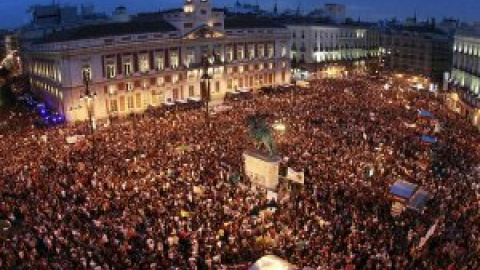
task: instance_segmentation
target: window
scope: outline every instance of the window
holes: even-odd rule
[[[110,111],[113,112],[118,112],[118,109],[117,100],[110,100]]]
[[[274,48],[273,44],[268,44],[267,48],[268,58],[273,58],[274,56]]]
[[[173,74],[175,75],[172,75],[172,82],[174,83],[178,83],[179,81],[179,76],[177,74]]]
[[[216,82],[215,83],[215,90],[217,93],[220,92],[220,82],[218,81]]]
[[[163,70],[164,68],[164,62],[165,64],[164,60],[163,53],[160,55],[156,55],[155,61],[155,65],[157,70]]]
[[[174,51],[173,50],[170,54],[170,58],[171,68],[177,68],[179,64],[179,59],[178,52]]]
[[[128,96],[127,101],[127,108],[131,110],[132,109],[134,109],[134,100],[133,96]]]
[[[132,74],[132,64],[130,59],[126,59],[125,61],[124,59],[123,66],[123,71],[126,76],[128,76]]]
[[[243,47],[239,47],[241,48],[237,48],[237,58],[240,60],[244,58],[244,51]]]
[[[203,9],[202,8],[200,12],[202,15],[206,15],[207,14],[207,10]]]
[[[141,93],[137,93],[135,96],[136,102],[136,107],[137,109],[141,109],[142,107],[142,103],[141,105],[142,98]]]
[[[216,22],[216,24],[215,22],[213,26],[216,27],[222,27],[223,24],[219,22]]]
[[[149,71],[150,70],[150,66],[149,62],[148,55],[145,54],[140,56],[140,72],[145,73]]]
[[[178,90],[179,89],[173,89],[173,100],[178,100],[179,95]]]
[[[90,65],[84,65],[82,68],[82,80],[85,80],[90,81],[92,78],[91,73],[91,69]]]
[[[116,94],[116,86],[114,85],[108,85],[107,89],[108,93],[109,94],[111,95]]]
[[[192,28],[193,27],[193,23],[184,23],[184,28]]]
[[[112,63],[108,63],[106,67],[107,78],[114,78],[116,76],[116,72],[115,65]]]
[[[195,53],[193,48],[191,48],[187,50],[186,63],[187,67],[188,66],[193,63],[195,62]]]
[[[233,60],[233,51],[232,46],[231,48],[230,46],[226,48],[226,58],[228,59],[225,59],[229,62]]]
[[[251,59],[255,58],[255,48],[254,46],[256,45],[250,44],[248,46],[248,58]]]
[[[258,47],[258,54],[260,55],[257,55],[261,58],[265,57],[265,49],[264,44],[259,44]]]
[[[195,86],[191,85],[189,87],[189,96],[192,97],[195,95],[194,91],[194,87]]]
[[[134,90],[134,86],[133,82],[127,82],[126,85],[126,90],[128,91],[132,91]]]

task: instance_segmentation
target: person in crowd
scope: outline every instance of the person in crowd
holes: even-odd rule
[[[32,126],[32,115],[19,108],[0,116],[7,128],[0,129],[0,221],[9,222],[11,227],[0,232],[0,269],[89,269],[102,270],[125,269],[209,269],[246,269],[264,254],[275,254],[300,267],[323,269],[480,269],[480,166],[480,134],[464,119],[447,109],[440,100],[428,93],[408,90],[399,84],[385,90],[381,82],[361,76],[353,76],[343,80],[328,79],[313,81],[308,88],[290,88],[226,101],[227,109],[211,115],[211,126],[207,128],[203,109],[175,110],[153,109],[133,119],[119,119],[108,126],[100,126],[91,137],[85,122],[48,129],[39,129]],[[305,171],[305,186],[292,188],[287,182],[280,185],[276,211],[269,213],[263,211],[269,202],[262,191],[252,189],[250,180],[244,176],[242,153],[254,147],[245,119],[253,113],[268,114],[270,123],[282,120],[288,129],[274,134],[282,165]],[[388,193],[390,185],[399,179],[418,184],[432,194],[432,199],[421,213],[407,211],[393,218]],[[441,147],[422,145],[418,139],[421,134],[434,132],[429,120],[416,117],[420,109],[430,111],[442,124],[442,130],[435,134]],[[436,231],[424,247],[418,248],[420,240],[436,222]],[[73,144],[66,143],[66,138],[81,134],[87,135]]]

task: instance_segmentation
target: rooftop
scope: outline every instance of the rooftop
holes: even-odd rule
[[[54,33],[39,41],[38,43],[43,43],[60,42],[95,38],[124,35],[133,34],[176,31],[177,29],[169,23],[163,20],[158,20],[154,21],[132,21],[124,23],[109,23],[98,25],[89,25]]]
[[[227,17],[225,20],[225,29],[232,29],[253,28],[285,28],[285,26],[267,18],[247,16],[243,16],[239,17]]]

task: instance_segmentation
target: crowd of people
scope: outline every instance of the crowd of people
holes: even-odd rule
[[[226,102],[228,110],[213,111],[208,126],[202,109],[157,113],[153,111],[131,119],[118,120],[96,129],[92,138],[85,123],[50,129],[37,129],[27,124],[28,114],[20,112],[3,114],[2,119],[12,129],[2,129],[0,141],[0,220],[11,224],[0,233],[0,269],[92,269],[96,270],[137,269],[246,269],[264,254],[274,254],[303,269],[436,269],[480,269],[480,133],[464,119],[447,109],[438,97],[426,92],[409,90],[399,84],[385,90],[382,82],[364,76],[338,80],[328,79],[311,82],[310,87],[253,96],[249,99]],[[255,147],[245,123],[247,117],[255,113],[269,115],[268,122],[280,121],[286,125],[285,131],[274,133],[282,165],[304,171],[306,176],[304,186],[282,184],[275,211],[263,211],[269,203],[264,192],[254,189],[243,171],[242,152]],[[418,184],[432,194],[432,198],[422,212],[408,210],[396,217],[392,216],[389,188],[398,179]],[[427,125],[416,125],[418,110],[429,110],[441,124],[441,131],[435,131],[439,147],[421,144],[418,136],[431,131]],[[433,224],[437,224],[434,234],[422,248],[417,248],[420,240]],[[82,134],[86,137],[71,144],[67,138]],[[439,166],[442,174],[435,173]],[[375,172],[366,174],[365,169]]]

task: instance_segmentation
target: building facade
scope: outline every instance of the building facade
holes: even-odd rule
[[[375,28],[347,25],[325,24],[287,24],[292,39],[291,52],[291,57],[293,65],[301,65],[314,66],[318,68],[325,74],[333,74],[334,70],[344,65],[352,65],[361,69],[366,67],[369,61],[378,62],[378,58],[380,54],[379,46],[380,38],[379,32]]]
[[[213,8],[210,0],[185,0],[183,8],[157,13],[159,18],[137,19],[121,23],[110,23],[99,26],[87,26],[58,33],[27,49],[23,54],[25,70],[29,73],[33,92],[50,106],[65,114],[66,118],[73,121],[86,119],[88,115],[87,107],[80,98],[85,89],[82,77],[87,76],[91,81],[89,86],[96,94],[94,101],[94,118],[104,118],[114,115],[124,115],[134,112],[141,112],[150,107],[160,106],[165,103],[200,97],[200,78],[203,74],[201,60],[204,55],[214,56],[208,71],[213,78],[211,82],[211,99],[222,99],[227,92],[234,91],[238,88],[256,89],[261,87],[290,82],[290,64],[288,58],[290,48],[288,31],[285,27],[266,20],[244,20],[240,18],[225,18],[223,10]]]
[[[449,79],[454,90],[447,99],[447,103],[450,108],[470,119],[474,125],[480,128],[480,34],[472,32],[460,32],[455,37],[453,47],[453,64],[450,77]]]
[[[433,82],[441,83],[445,72],[449,71],[451,66],[451,54],[452,40],[449,35],[441,31],[430,26],[400,26],[396,27],[391,27],[382,32],[381,41],[382,50],[385,52],[385,62],[384,66],[387,71],[403,73],[414,75],[422,75]]]

